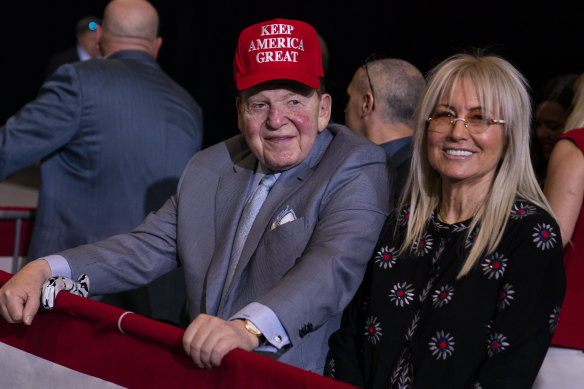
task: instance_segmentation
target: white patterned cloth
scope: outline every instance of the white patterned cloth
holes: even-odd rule
[[[81,274],[76,282],[71,279],[63,276],[54,276],[45,281],[42,287],[41,298],[41,303],[44,308],[48,310],[53,309],[56,298],[59,292],[63,290],[82,297],[87,297],[89,290],[89,279],[87,275]]]

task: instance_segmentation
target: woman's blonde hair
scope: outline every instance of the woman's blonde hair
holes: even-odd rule
[[[571,112],[566,120],[563,131],[565,133],[573,129],[580,128],[584,128],[584,73],[575,81],[574,86],[574,96],[572,101]]]
[[[516,198],[521,198],[537,205],[552,213],[550,208],[537,182],[530,159],[530,129],[531,105],[525,78],[507,61],[497,56],[476,54],[459,54],[446,59],[434,68],[429,74],[426,88],[418,105],[416,113],[416,124],[413,142],[413,151],[410,175],[400,202],[400,209],[409,205],[409,222],[405,239],[400,249],[401,253],[410,249],[420,240],[433,211],[440,205],[442,184],[440,174],[432,168],[428,160],[427,137],[427,118],[431,115],[439,101],[445,96],[449,96],[460,81],[470,82],[475,86],[484,112],[492,118],[504,119],[505,145],[502,158],[490,189],[476,213],[468,230],[468,239],[476,226],[480,226],[479,233],[459,274],[459,278],[467,274],[481,257],[494,251],[502,238],[513,203]]]

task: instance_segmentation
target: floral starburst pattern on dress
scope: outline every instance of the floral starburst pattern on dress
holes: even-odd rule
[[[364,334],[365,338],[372,344],[375,345],[381,339],[382,335],[382,329],[381,325],[378,321],[377,317],[372,316],[367,319],[365,323]]]
[[[390,248],[387,246],[383,247],[377,252],[375,262],[380,268],[384,269],[391,268],[395,263],[397,259],[396,255],[396,250],[394,247]]]
[[[515,203],[512,208],[511,211],[511,218],[516,220],[527,216],[535,213],[536,212],[536,208],[532,205],[528,204],[526,204],[519,202],[521,203]]]
[[[465,248],[469,248],[473,246],[474,245],[479,234],[479,228],[475,228],[471,234],[468,237],[465,243]]]
[[[391,290],[389,295],[391,299],[396,305],[402,307],[406,304],[409,304],[413,299],[414,293],[414,289],[412,288],[412,284],[406,284],[406,282],[402,282],[404,283],[399,283],[395,284]]]
[[[506,337],[502,334],[494,333],[489,336],[487,343],[487,347],[489,356],[491,357],[506,349],[509,345]]]
[[[495,253],[485,258],[481,266],[482,266],[483,272],[489,279],[493,278],[498,279],[503,275],[505,270],[507,266],[507,258],[504,257],[496,252]]]
[[[403,226],[407,224],[409,221],[410,216],[409,209],[407,208],[402,208],[399,214],[399,219],[398,217],[399,223],[399,224]]]
[[[503,309],[509,306],[514,298],[513,294],[514,296],[515,291],[512,286],[511,284],[507,283],[500,289],[499,293],[497,305],[499,309]]]
[[[555,331],[559,322],[560,312],[560,307],[556,306],[553,311],[550,315],[549,322],[549,328],[552,335]]]
[[[532,228],[536,231],[532,235],[533,241],[541,250],[545,250],[554,247],[556,240],[556,234],[553,229],[549,224],[543,223],[538,223],[536,227]]]
[[[446,333],[443,331],[438,331],[434,337],[432,337],[429,343],[430,349],[437,360],[443,359],[444,360],[452,355],[454,351],[455,342],[454,341],[454,337],[448,333]]]
[[[432,248],[433,244],[433,239],[431,235],[429,234],[425,234],[424,236],[414,243],[412,248],[415,254],[419,256],[421,256],[428,253]]]
[[[432,303],[435,308],[438,308],[443,306],[450,302],[454,293],[454,288],[449,285],[443,285],[433,293],[432,298]]]

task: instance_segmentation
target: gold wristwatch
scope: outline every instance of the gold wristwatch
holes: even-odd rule
[[[268,344],[267,340],[260,330],[259,329],[254,323],[247,319],[245,319],[245,329],[250,333],[258,337],[259,345],[260,346]]]
[[[252,334],[258,336],[259,339],[262,335],[262,333],[250,320],[246,319],[245,319],[245,329]]]

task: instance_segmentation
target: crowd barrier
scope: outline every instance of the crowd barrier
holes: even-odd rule
[[[26,256],[27,250],[31,239],[36,208],[18,207],[10,207],[2,206],[0,209],[0,257],[2,260],[0,264],[1,269],[14,273],[19,269],[22,258]]]
[[[0,317],[0,374],[3,388],[43,387],[92,389],[97,388],[263,388],[349,389],[355,387],[285,364],[264,356],[238,349],[234,350],[225,356],[220,367],[213,369],[198,369],[184,352],[181,341],[184,330],[167,324],[159,322],[98,302],[62,291],[57,298],[55,308],[50,311],[40,310],[29,327],[21,324],[9,324]],[[0,270],[0,286],[8,281],[12,275]]]

